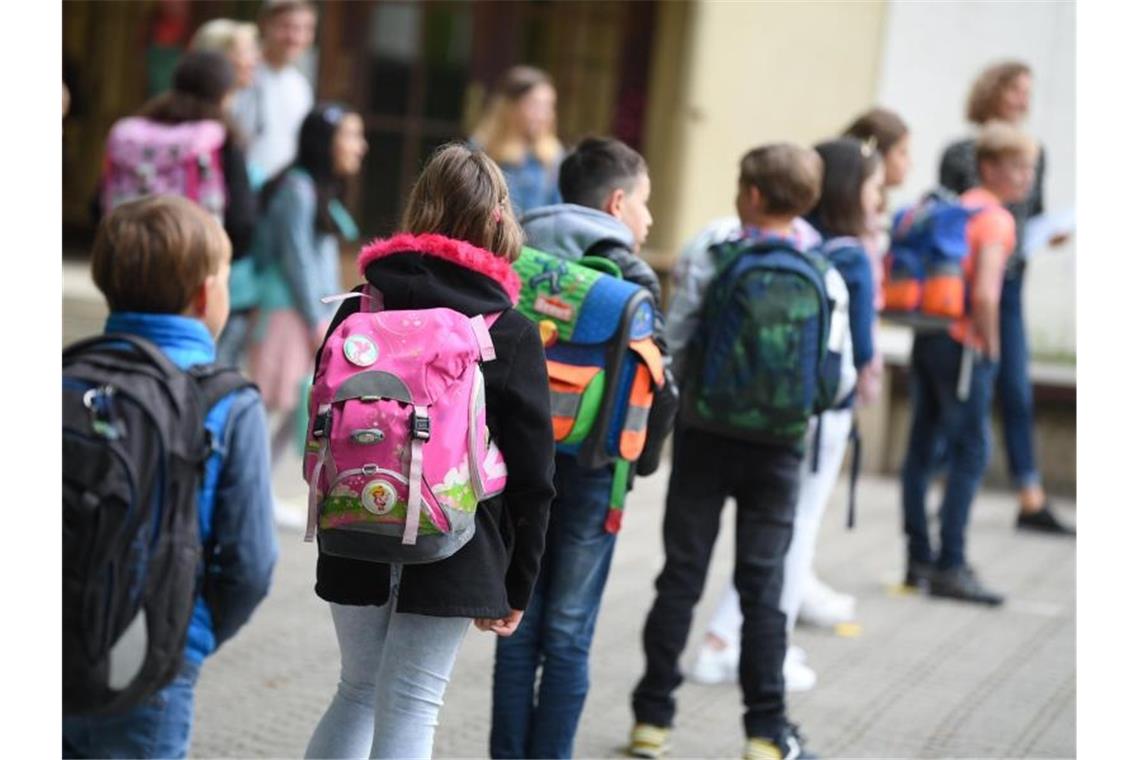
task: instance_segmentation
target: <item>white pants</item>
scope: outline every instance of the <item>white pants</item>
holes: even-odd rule
[[[853,421],[853,410],[846,409],[824,412],[817,472],[812,472],[812,460],[815,442],[816,418],[809,425],[805,458],[800,469],[800,487],[791,542],[785,559],[783,587],[780,608],[786,614],[788,632],[794,627],[803,600],[805,587],[811,575],[817,537],[824,512],[839,475]],[[739,645],[742,618],[737,591],[730,578],[707,630],[733,647]]]

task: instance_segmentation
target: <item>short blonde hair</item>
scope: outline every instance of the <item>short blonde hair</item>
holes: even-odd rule
[[[1000,120],[991,120],[983,125],[979,132],[976,142],[976,160],[979,166],[984,161],[1000,160],[1007,157],[1023,158],[1032,163],[1037,162],[1038,144],[1029,134],[1014,126]]]
[[[248,39],[256,46],[259,36],[257,25],[249,22],[241,22],[229,19],[220,18],[206,22],[197,30],[190,43],[190,50],[199,51],[213,51],[225,54],[231,52],[239,40],[244,37]]]
[[[971,123],[981,125],[991,120],[997,115],[1002,94],[1005,89],[1013,80],[1022,75],[1031,75],[1031,68],[1021,61],[1004,61],[992,65],[983,70],[974,82],[967,101],[966,116]]]
[[[512,262],[519,257],[524,236],[514,216],[505,179],[497,164],[484,152],[458,142],[442,146],[432,155],[412,189],[401,225],[403,230],[415,234],[437,234],[464,241],[485,249]]]
[[[98,229],[92,254],[92,277],[112,311],[176,314],[184,312],[207,277],[217,273],[222,262],[231,257],[231,244],[224,230],[217,220],[196,203],[179,196],[148,196],[121,205],[102,220]]]

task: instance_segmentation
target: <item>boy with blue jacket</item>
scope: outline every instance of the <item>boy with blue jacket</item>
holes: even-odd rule
[[[555,484],[558,495],[552,504],[540,576],[522,623],[512,637],[498,639],[494,677],[493,710],[490,755],[496,758],[567,758],[572,756],[574,738],[589,686],[588,656],[617,535],[605,529],[614,475],[613,466],[584,469],[574,455],[556,454]],[[647,206],[651,186],[644,158],[617,139],[587,137],[562,161],[558,184],[564,203],[533,209],[521,219],[528,245],[573,262],[587,255],[604,257],[618,265],[624,278],[649,290],[656,306],[655,333],[664,349],[658,275],[637,255],[653,221]],[[671,380],[658,394],[675,393]],[[535,678],[541,664],[542,674],[536,697]]]
[[[199,594],[196,598],[187,638],[182,669],[173,682],[137,708],[114,716],[68,716],[63,719],[63,757],[185,757],[192,730],[194,689],[203,660],[239,630],[268,592],[277,554],[264,408],[256,391],[246,387],[222,398],[207,414],[205,422],[214,442],[199,489],[198,508],[201,544],[207,549]],[[101,222],[93,250],[92,274],[110,309],[104,332],[133,334],[153,343],[181,369],[215,361],[215,340],[227,318],[231,246],[221,226],[194,202],[175,196],[152,196],[122,205]]]

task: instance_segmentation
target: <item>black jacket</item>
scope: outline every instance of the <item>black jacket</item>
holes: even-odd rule
[[[397,611],[445,617],[501,617],[511,609],[527,608],[541,562],[550,504],[553,498],[554,445],[544,350],[535,325],[512,308],[520,285],[508,262],[480,248],[439,235],[404,235],[366,246],[359,259],[367,281],[382,293],[386,310],[449,307],[468,316],[503,312],[489,331],[498,357],[483,367],[487,393],[487,424],[505,459],[509,475],[505,492],[478,505],[475,536],[451,557],[435,563],[403,566]],[[383,605],[389,597],[389,565],[318,554],[316,594],[327,601],[351,605]],[[355,300],[346,301],[334,318],[329,332],[359,307]]]
[[[258,198],[251,186],[244,152],[230,136],[221,149],[222,168],[226,186],[226,204],[224,222],[224,227],[231,241],[233,260],[243,258],[248,252],[251,246],[254,230],[258,216]]]

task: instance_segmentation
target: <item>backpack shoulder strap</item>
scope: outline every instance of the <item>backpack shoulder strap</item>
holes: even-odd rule
[[[257,389],[256,385],[234,368],[215,364],[195,365],[188,370],[188,374],[193,378],[201,395],[203,416],[221,400],[232,393],[247,388]]]
[[[135,355],[139,356],[167,376],[182,372],[154,343],[139,336],[127,333],[109,333],[91,337],[72,344],[64,349],[62,358],[64,362],[77,357],[86,352],[103,348],[109,349],[125,343]]]
[[[820,249],[825,256],[830,257],[838,252],[855,248],[863,249],[863,244],[857,237],[846,235],[831,238],[823,242]]]
[[[481,361],[486,362],[493,361],[496,357],[496,352],[489,331],[492,326],[503,312],[494,312],[487,314],[480,314],[469,318],[480,352]]]

